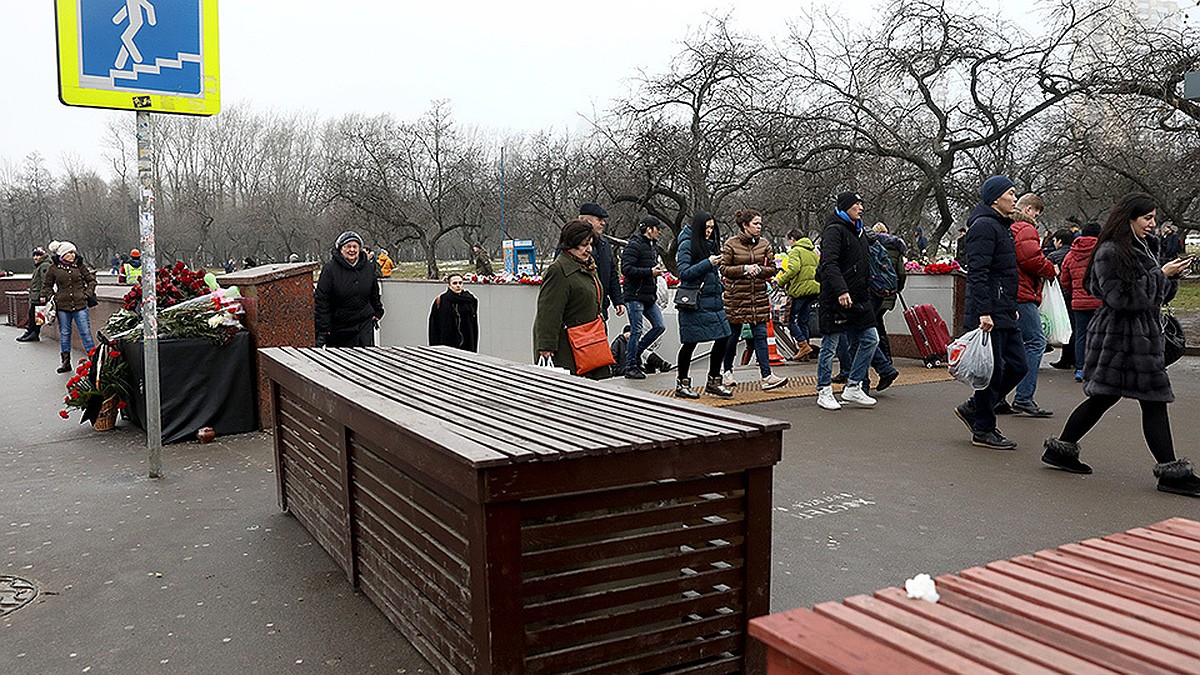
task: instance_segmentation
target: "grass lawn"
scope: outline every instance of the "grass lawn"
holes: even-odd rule
[[[1200,311],[1200,278],[1191,278],[1181,282],[1176,296],[1171,303],[1172,307],[1179,311]]]

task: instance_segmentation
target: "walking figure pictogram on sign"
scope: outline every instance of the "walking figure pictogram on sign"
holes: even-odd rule
[[[121,8],[112,18],[112,22],[117,25],[127,20],[129,25],[121,35],[122,44],[114,65],[118,70],[122,70],[130,57],[137,63],[142,63],[143,58],[134,41],[144,22],[154,27],[157,23],[154,7],[149,0],[126,0],[125,7]]]

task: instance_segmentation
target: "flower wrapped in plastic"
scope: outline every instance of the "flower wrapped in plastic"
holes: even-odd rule
[[[225,343],[242,328],[241,318],[244,314],[239,290],[236,286],[225,289],[220,288],[158,310],[158,337],[191,338],[204,338],[220,343]],[[111,340],[137,340],[142,338],[142,318],[140,314],[126,309],[114,314],[105,326],[104,332]]]

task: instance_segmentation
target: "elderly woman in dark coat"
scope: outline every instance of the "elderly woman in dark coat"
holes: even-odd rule
[[[704,392],[727,399],[733,392],[722,384],[721,366],[731,332],[724,308],[722,282],[718,271],[721,258],[719,235],[712,214],[702,212],[695,215],[690,225],[685,227],[678,237],[677,268],[681,288],[698,290],[698,303],[696,309],[679,309],[678,316],[681,346],[678,356],[678,373],[676,397],[698,399],[700,394],[691,387],[689,372],[693,355],[698,343],[712,341],[707,381]]]
[[[1091,467],[1079,460],[1079,441],[1121,397],[1136,399],[1141,406],[1143,434],[1157,463],[1154,470],[1159,490],[1200,498],[1200,479],[1194,474],[1192,462],[1175,456],[1166,405],[1175,400],[1165,366],[1160,307],[1174,297],[1180,276],[1190,263],[1190,259],[1174,260],[1160,267],[1144,240],[1155,224],[1156,204],[1150,195],[1134,192],[1120,198],[1101,231],[1084,281],[1089,292],[1102,302],[1088,325],[1084,370],[1086,400],[1074,410],[1059,437],[1046,439],[1042,461],[1052,467],[1076,473],[1092,473]]]
[[[363,254],[361,237],[355,231],[345,231],[336,240],[330,261],[324,264],[315,291],[316,346],[344,347],[374,346],[374,329],[384,314],[376,265]]]
[[[566,328],[587,324],[600,316],[602,296],[596,262],[591,253],[595,233],[591,225],[581,220],[572,220],[565,225],[560,236],[559,248],[562,252],[545,271],[539,293],[533,331],[534,348],[539,358],[550,358],[556,366],[592,379],[607,378],[612,374],[608,365],[585,373],[578,373]]]

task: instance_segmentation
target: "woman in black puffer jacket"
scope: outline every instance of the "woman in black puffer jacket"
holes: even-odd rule
[[[1195,474],[1190,460],[1175,457],[1166,405],[1175,399],[1166,370],[1160,307],[1175,296],[1179,276],[1187,269],[1191,258],[1174,260],[1161,266],[1143,240],[1155,224],[1156,204],[1150,194],[1130,193],[1117,203],[1100,233],[1084,281],[1085,288],[1102,303],[1088,324],[1083,370],[1087,398],[1072,413],[1059,437],[1045,440],[1044,464],[1075,473],[1092,473],[1092,468],[1079,460],[1079,440],[1098,423],[1106,411],[1123,398],[1137,399],[1142,411],[1142,428],[1149,448],[1157,463],[1154,468],[1159,490],[1200,498],[1200,479]]]
[[[362,254],[362,239],[355,231],[345,231],[337,238],[330,261],[323,266],[315,291],[316,346],[341,347],[374,346],[374,328],[384,314],[376,266]]]

